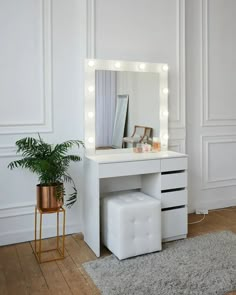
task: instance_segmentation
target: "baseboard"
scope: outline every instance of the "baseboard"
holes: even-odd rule
[[[194,206],[192,206],[189,208],[188,209],[188,213],[193,213],[199,208],[211,210],[225,208],[229,207],[236,206],[236,197],[232,199],[210,200],[206,201],[204,201],[197,203],[194,208]]]
[[[31,202],[23,202],[19,203],[9,204],[4,206],[0,206],[0,246],[12,244],[34,240],[34,223],[35,203]],[[67,216],[66,229],[66,234],[69,234],[81,232],[82,228],[78,220],[77,224],[75,218],[71,220],[70,216]],[[53,222],[49,220],[48,223],[43,225],[43,238],[54,237],[56,234],[56,225],[54,221]]]
[[[19,230],[10,232],[0,233],[0,246],[30,241],[34,240],[34,229],[21,229],[23,230]],[[43,238],[55,237],[56,233],[56,227],[54,226],[43,227]],[[66,234],[71,234],[81,232],[81,227],[77,224],[70,224],[66,226]]]

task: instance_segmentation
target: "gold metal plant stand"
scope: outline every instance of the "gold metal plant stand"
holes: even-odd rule
[[[34,252],[37,259],[39,263],[41,263],[58,260],[64,258],[65,240],[65,209],[63,208],[62,207],[52,211],[44,211],[40,209],[36,206],[35,209],[35,243]],[[43,215],[46,214],[51,214],[56,212],[57,216],[57,229],[56,244],[56,248],[50,249],[42,250],[42,227]],[[52,251],[56,251],[57,253],[57,257],[55,258],[46,259],[42,259],[42,255],[43,253],[52,252]],[[63,215],[62,234],[60,237],[59,224],[59,218],[61,212]],[[37,228],[38,212],[40,216],[39,229],[39,238],[38,240],[37,233]]]

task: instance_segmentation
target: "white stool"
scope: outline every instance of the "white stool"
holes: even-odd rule
[[[161,239],[161,206],[160,201],[140,192],[134,191],[125,192],[116,192],[108,195],[102,199],[102,210],[101,214],[102,218],[102,238],[104,245],[120,259],[122,259],[147,253],[162,250]]]

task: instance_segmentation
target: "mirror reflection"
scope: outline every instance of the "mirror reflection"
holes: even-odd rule
[[[149,141],[153,137],[159,137],[160,130],[159,113],[159,105],[160,101],[159,96],[160,81],[158,73],[138,72],[115,71],[101,70],[95,70],[95,91],[96,113],[96,150],[124,148],[129,148],[133,146],[137,143],[144,143]]]

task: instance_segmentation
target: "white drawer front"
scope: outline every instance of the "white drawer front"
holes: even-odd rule
[[[186,190],[175,191],[166,193],[162,193],[161,196],[161,200],[162,208],[168,208],[178,206],[187,205],[187,190],[185,189]]]
[[[160,160],[146,160],[148,161],[143,161],[123,162],[115,163],[103,164],[99,165],[99,177],[102,178],[116,177],[123,176],[132,175],[136,175],[161,172],[160,171]]]
[[[169,171],[186,170],[187,168],[187,158],[177,158],[175,159],[165,159],[161,160],[161,171],[164,172]]]
[[[161,190],[165,190],[178,188],[182,188],[187,187],[187,173],[185,170],[184,172],[178,173],[174,173],[161,175]]]
[[[162,239],[165,239],[181,235],[186,235],[187,233],[187,208],[185,207],[181,208],[172,210],[162,211]]]

